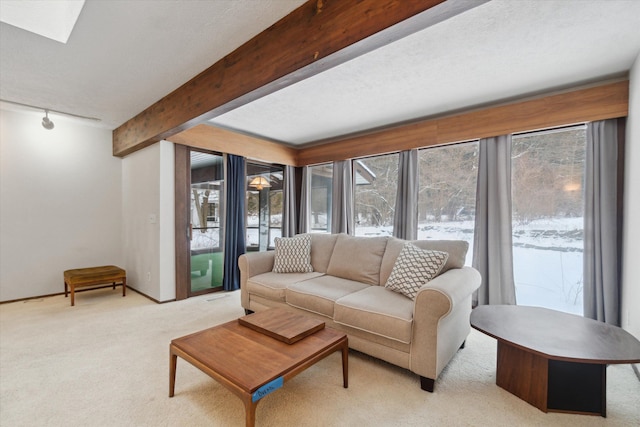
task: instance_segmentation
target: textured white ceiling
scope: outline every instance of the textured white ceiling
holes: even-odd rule
[[[109,1],[87,0],[71,36],[65,45],[5,23],[0,23],[0,99],[22,103],[102,119],[101,126],[114,129],[181,85],[298,7],[305,0],[212,0],[202,1],[162,0]]]
[[[493,0],[467,12],[214,119],[215,124],[290,144],[301,144],[420,117],[424,117],[626,73],[640,50],[640,0]],[[88,0],[66,45],[0,22],[0,98],[101,119],[100,125],[113,130],[301,5],[304,0],[218,0],[196,1],[168,0],[105,1]]]
[[[627,73],[640,51],[640,1],[546,0],[493,0],[462,14],[223,115],[212,120],[217,125],[293,144],[301,144],[417,118],[430,116],[497,101]]]

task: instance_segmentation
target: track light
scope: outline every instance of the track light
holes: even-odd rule
[[[48,110],[45,110],[45,117],[43,117],[42,121],[42,125],[45,129],[50,130],[54,128],[54,124],[48,117]]]
[[[18,102],[0,99],[0,107],[2,103],[6,103],[20,106],[36,110],[45,110],[45,117],[43,117],[41,124],[45,129],[50,130],[55,127],[54,123],[48,118],[49,111],[53,112],[59,115],[63,115],[82,119],[87,120],[97,121],[101,121],[101,119],[93,117],[84,116],[57,110],[50,109],[39,106],[31,105]]]

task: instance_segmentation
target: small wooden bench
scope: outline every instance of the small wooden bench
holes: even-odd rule
[[[71,298],[71,306],[75,306],[75,288],[111,283],[114,289],[119,282],[122,286],[122,292],[123,298],[126,294],[126,271],[116,266],[111,265],[105,266],[66,270],[64,273],[65,297],[67,297],[70,290]]]

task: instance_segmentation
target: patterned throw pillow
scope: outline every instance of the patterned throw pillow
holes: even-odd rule
[[[302,234],[297,236],[289,238],[275,238],[275,256],[273,272],[278,273],[304,273],[313,272],[313,268],[310,261],[311,247],[311,236],[308,234]]]
[[[402,294],[414,300],[421,286],[428,282],[437,276],[448,259],[448,253],[439,251],[421,249],[410,243],[406,243],[395,262],[393,269],[385,285],[386,288]]]

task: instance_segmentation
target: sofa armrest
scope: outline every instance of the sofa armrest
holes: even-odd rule
[[[452,269],[442,274],[423,286],[418,293],[414,305],[414,321],[411,354],[411,371],[428,378],[435,379],[464,341],[470,331],[469,320],[471,309],[471,298],[474,291],[480,286],[481,277],[478,271],[470,267],[465,267],[458,269]]]
[[[246,290],[246,284],[248,279],[260,274],[272,271],[274,263],[275,255],[275,251],[268,251],[264,252],[252,252],[241,255],[238,259],[238,263],[240,272],[241,304],[244,308],[249,308],[249,296]]]
[[[438,292],[442,294],[448,300],[449,310],[441,314],[444,315],[453,310],[454,306],[464,300],[476,290],[479,288],[481,281],[480,273],[475,269],[470,267],[463,267],[458,269],[452,269],[438,276],[421,287],[416,298],[416,307],[421,293]],[[422,298],[429,297],[426,293]]]
[[[238,260],[240,272],[248,278],[264,273],[272,271],[274,263],[275,255],[275,251],[267,251],[265,252],[251,252],[241,255]]]

